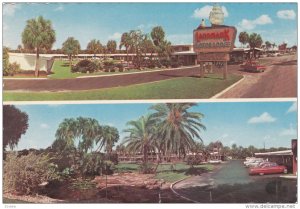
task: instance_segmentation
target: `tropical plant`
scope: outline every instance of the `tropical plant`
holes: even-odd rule
[[[14,106],[12,105],[4,105],[3,108],[3,150],[5,150],[7,146],[9,146],[11,150],[12,149],[17,145],[22,135],[25,134],[28,128],[28,117],[27,113],[23,112]]]
[[[245,32],[241,32],[239,35],[239,41],[244,47],[246,43],[247,44],[249,40],[249,34],[248,33],[244,31]]]
[[[86,153],[92,150],[95,142],[102,136],[102,131],[101,127],[96,119],[79,117],[75,119],[74,118],[66,119],[60,124],[57,130],[55,135],[56,139],[52,146],[56,145],[62,151],[69,148],[74,148],[81,153]]]
[[[141,68],[141,64],[143,60],[142,59],[142,52],[143,44],[145,37],[141,30],[131,30],[129,33],[130,44],[130,48],[134,51],[135,55],[136,55],[133,60],[136,67],[139,69]]]
[[[161,139],[160,150],[163,150],[168,153],[173,153],[178,154],[180,159],[180,154],[183,154],[185,157],[186,152],[190,150],[194,147],[196,139],[203,141],[200,136],[200,131],[206,129],[204,125],[200,122],[204,115],[199,112],[189,112],[189,109],[197,105],[194,103],[168,103],[166,104],[159,104],[153,105],[150,109],[155,111],[151,116],[156,120],[157,126],[157,138]]]
[[[72,60],[73,56],[75,56],[79,53],[80,47],[79,41],[77,40],[73,37],[69,37],[63,44],[62,46],[62,50],[64,54],[68,55],[70,66],[72,66]]]
[[[265,44],[267,50],[269,50],[271,48],[272,44],[268,41],[266,41]]]
[[[46,155],[37,155],[33,153],[19,157],[18,157],[16,153],[12,153],[7,155],[6,159],[4,162],[4,172],[3,176],[4,184],[4,191],[9,192],[15,192],[19,194],[33,194],[38,193],[40,187],[39,184],[46,183],[50,181],[58,178],[55,165],[50,162],[50,158]]]
[[[162,44],[165,39],[165,33],[162,27],[160,26],[155,26],[157,27],[152,28],[151,35],[151,37],[155,46],[160,46]]]
[[[111,54],[112,54],[116,52],[117,44],[115,40],[110,40],[108,41],[106,47],[107,45],[107,51]]]
[[[95,57],[97,53],[101,53],[102,51],[103,46],[102,45],[99,40],[94,39],[90,41],[87,46],[87,51],[90,53],[94,54]]]
[[[249,45],[253,52],[253,54],[252,58],[256,58],[255,48],[260,48],[263,42],[262,39],[260,35],[256,33],[252,33],[249,37],[248,44],[249,42]]]
[[[35,19],[33,19],[27,20],[27,23],[24,30],[22,34],[22,42],[24,46],[24,48],[32,50],[33,48],[36,52],[36,57],[35,76],[38,77],[39,75],[39,59],[40,51],[43,50],[47,50],[51,49],[53,44],[56,40],[55,36],[55,32],[52,27],[51,21],[45,19],[41,16],[40,16]]]
[[[125,47],[127,56],[126,55],[126,60],[128,63],[128,55],[129,49],[131,45],[131,40],[128,32],[126,32],[122,34],[119,47],[120,50],[123,46]]]
[[[104,146],[105,148],[105,150],[109,155],[112,151],[112,149],[115,143],[118,142],[119,138],[119,133],[117,129],[117,128],[106,125],[107,126],[102,126],[102,138],[98,138],[96,142],[97,145],[99,143],[98,149],[96,150],[101,150]]]
[[[152,116],[148,115],[140,117],[138,120],[129,121],[126,125],[130,128],[125,129],[124,132],[129,134],[130,135],[126,136],[122,144],[126,145],[126,149],[130,152],[137,153],[143,153],[143,161],[146,165],[148,161],[148,156],[149,152],[154,151],[155,151],[156,146],[155,137],[155,122],[156,122]]]

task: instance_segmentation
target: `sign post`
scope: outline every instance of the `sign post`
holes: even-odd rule
[[[236,36],[237,31],[235,27],[227,26],[223,26],[225,25],[219,26],[215,25],[211,27],[201,27],[201,26],[194,30],[193,35],[193,40],[194,50],[197,54],[197,59],[200,66],[201,73],[200,77],[204,77],[203,63],[208,62],[223,62],[223,79],[227,79],[227,63],[230,59],[229,54],[233,49],[234,43]]]

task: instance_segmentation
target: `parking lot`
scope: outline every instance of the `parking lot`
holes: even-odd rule
[[[212,202],[213,203],[295,203],[297,200],[297,182],[296,180],[280,178],[281,174],[258,176],[249,176],[248,169],[244,167],[243,162],[239,160],[234,160],[227,162],[214,172],[206,175],[198,176],[193,177],[180,182],[174,186],[175,191],[181,195],[197,202],[204,203]]]

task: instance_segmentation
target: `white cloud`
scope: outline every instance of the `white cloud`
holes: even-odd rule
[[[40,128],[45,129],[47,129],[51,127],[47,124],[45,123],[41,123],[43,124],[40,124]]]
[[[64,11],[64,9],[63,5],[60,5],[53,10],[55,11]]]
[[[7,3],[3,4],[3,15],[6,16],[14,16],[16,10],[21,8],[21,5],[20,4],[10,3]]]
[[[286,113],[298,112],[297,111],[297,102],[294,102],[287,111]]]
[[[297,130],[292,126],[294,125],[290,124],[290,127],[286,129],[284,129],[278,134],[281,136],[296,136],[297,134]]]
[[[204,6],[205,7],[195,9],[193,14],[192,17],[198,19],[206,18],[207,20],[209,17],[209,15],[212,10],[213,6],[208,5]],[[227,11],[226,7],[222,6],[223,14],[224,12],[224,17],[228,17],[229,15],[228,11]]]
[[[283,19],[294,20],[296,17],[296,12],[295,14],[294,10],[282,10],[277,12],[277,17],[281,19]]]
[[[246,30],[250,30],[254,29],[257,25],[262,25],[271,24],[273,23],[271,18],[267,15],[263,14],[265,15],[262,15],[254,20],[243,19],[242,21],[238,23],[238,26],[242,29]]]
[[[115,33],[109,36],[109,39],[117,40],[121,38],[122,34],[118,32],[115,32]]]
[[[262,113],[260,116],[255,116],[249,119],[248,122],[249,124],[264,123],[269,123],[277,121],[275,120],[277,119],[273,117],[267,112]]]

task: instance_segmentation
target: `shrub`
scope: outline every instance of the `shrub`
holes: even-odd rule
[[[169,67],[171,66],[171,61],[167,59],[164,59],[160,60],[160,63],[162,66]]]
[[[71,67],[71,72],[74,73],[76,72],[85,73],[89,72],[92,73],[96,71],[98,71],[99,65],[100,64],[95,64],[97,63],[89,60],[82,60],[80,61],[76,64],[77,65]]]
[[[202,157],[198,155],[194,155],[196,156],[187,156],[187,157],[186,161],[188,165],[199,165],[202,161]]]
[[[15,154],[8,154],[4,163],[4,191],[9,192],[17,192],[21,194],[29,194],[38,193],[41,183],[50,181],[58,178],[56,171],[56,168],[54,164],[50,163],[50,158],[46,155],[36,155],[33,153],[28,153],[30,154],[19,157]]]
[[[123,64],[119,63],[115,65],[118,69],[119,72],[123,72],[124,71],[124,67]]]

